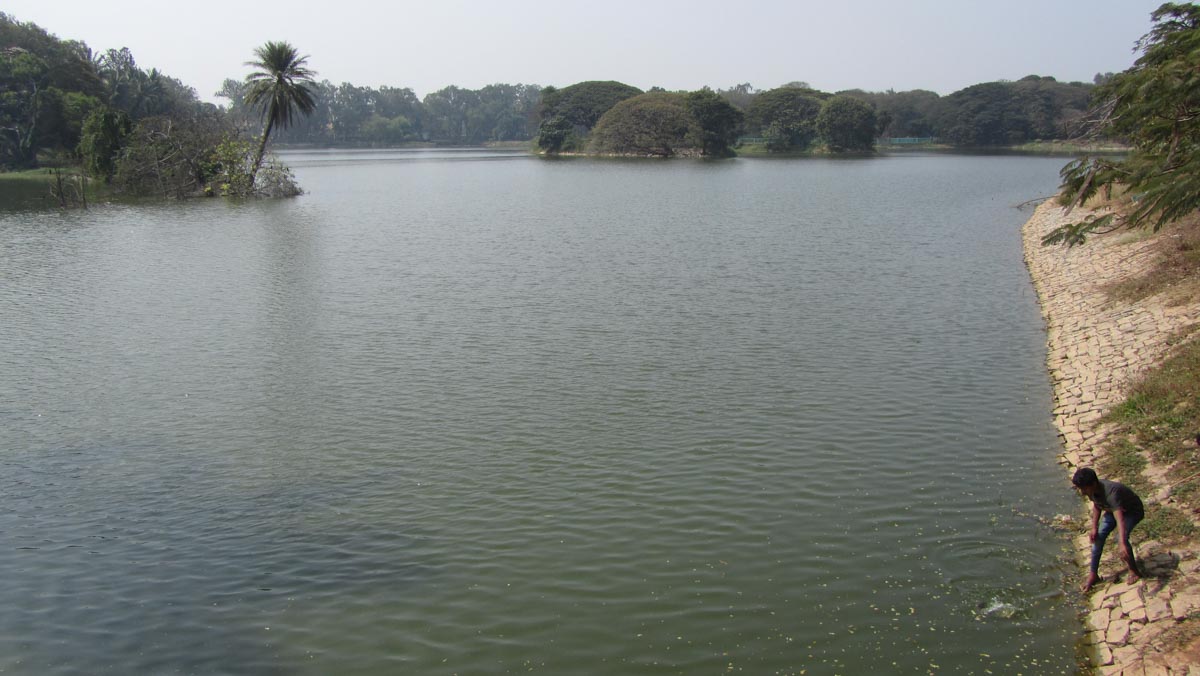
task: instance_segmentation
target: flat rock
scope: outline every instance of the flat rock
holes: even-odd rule
[[[1125,670],[1137,669],[1132,673],[1141,673],[1142,661],[1141,651],[1135,647],[1122,647],[1113,649],[1114,666],[1118,666]]]
[[[1087,624],[1092,630],[1099,632],[1107,632],[1110,622],[1110,615],[1106,612],[1093,612],[1088,615]]]
[[[1122,619],[1116,621],[1110,622],[1106,634],[1106,642],[1111,645],[1116,646],[1122,646],[1127,642],[1130,632],[1130,621]]]
[[[1173,617],[1173,612],[1169,603],[1165,598],[1153,598],[1146,602],[1145,611],[1148,622],[1155,622]]]
[[[1141,594],[1140,589],[1135,589],[1121,595],[1120,600],[1120,604],[1123,610],[1127,614],[1131,614],[1135,610],[1144,608],[1144,603]]]
[[[1178,593],[1173,596],[1170,602],[1171,609],[1175,619],[1180,621],[1186,619],[1191,613],[1200,608],[1200,592],[1194,591],[1187,591],[1189,592]]]

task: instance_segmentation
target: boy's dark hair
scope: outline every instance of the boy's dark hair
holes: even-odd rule
[[[1095,471],[1087,467],[1077,469],[1072,478],[1072,484],[1078,487],[1086,487],[1096,484],[1099,480]]]

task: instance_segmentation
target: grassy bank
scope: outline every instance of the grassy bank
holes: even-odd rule
[[[1129,389],[1125,400],[1111,410],[1103,421],[1117,427],[1099,468],[1101,472],[1128,477],[1134,488],[1149,499],[1146,522],[1141,526],[1147,538],[1169,541],[1196,535],[1197,530],[1188,512],[1200,513],[1200,325],[1186,326],[1170,338],[1171,351],[1162,363],[1146,372]],[[1111,301],[1129,305],[1155,295],[1170,305],[1196,305],[1200,299],[1200,215],[1193,215],[1155,234],[1129,233],[1128,238],[1152,238],[1157,261],[1144,273],[1111,285],[1106,290]],[[1160,504],[1168,491],[1181,509]]]
[[[1200,342],[1190,339],[1198,327],[1189,327],[1189,334],[1162,365],[1146,374],[1131,390],[1127,399],[1109,414],[1105,421],[1119,426],[1121,435],[1109,448],[1100,465],[1101,474],[1125,476],[1134,489],[1143,495],[1153,497],[1147,503],[1147,517],[1140,528],[1148,538],[1167,542],[1196,535],[1196,529],[1186,511],[1161,504],[1154,498],[1162,489],[1146,475],[1152,464],[1164,471],[1168,482],[1166,488],[1187,511],[1200,511],[1200,460],[1197,456],[1197,431],[1200,426]]]
[[[88,179],[75,169],[46,169],[38,169],[0,173],[0,208],[18,208],[77,207],[85,204],[107,199],[109,190],[102,184]]]
[[[1129,151],[1128,147],[1113,143],[1088,143],[1072,141],[1060,141],[1037,141],[1006,147],[1007,150],[1024,153],[1037,154],[1060,155],[1105,154],[1122,154]]]
[[[774,151],[768,150],[765,144],[744,144],[732,148],[738,157],[768,157],[777,158],[800,157],[866,157],[875,155],[875,152],[846,152],[836,153],[829,151],[825,146],[813,146],[806,150]]]

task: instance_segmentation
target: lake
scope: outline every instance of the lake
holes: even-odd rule
[[[15,673],[483,674],[1072,673],[1077,670],[1078,600],[1062,590],[1080,576],[1064,540],[1037,519],[1079,509],[1056,457],[1042,319],[1023,263],[1019,228],[1031,213],[1015,205],[1054,192],[1063,158],[910,154],[864,159],[687,161],[547,160],[505,150],[297,151],[282,154],[308,193],[294,200],[98,206],[86,211],[0,211],[0,569],[0,672]]]

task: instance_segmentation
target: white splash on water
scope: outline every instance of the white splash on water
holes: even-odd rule
[[[981,610],[977,616],[980,619],[991,617],[995,617],[1005,619],[1010,619],[1016,615],[1018,608],[1013,604],[1002,601],[997,597],[994,597],[989,605]]]

